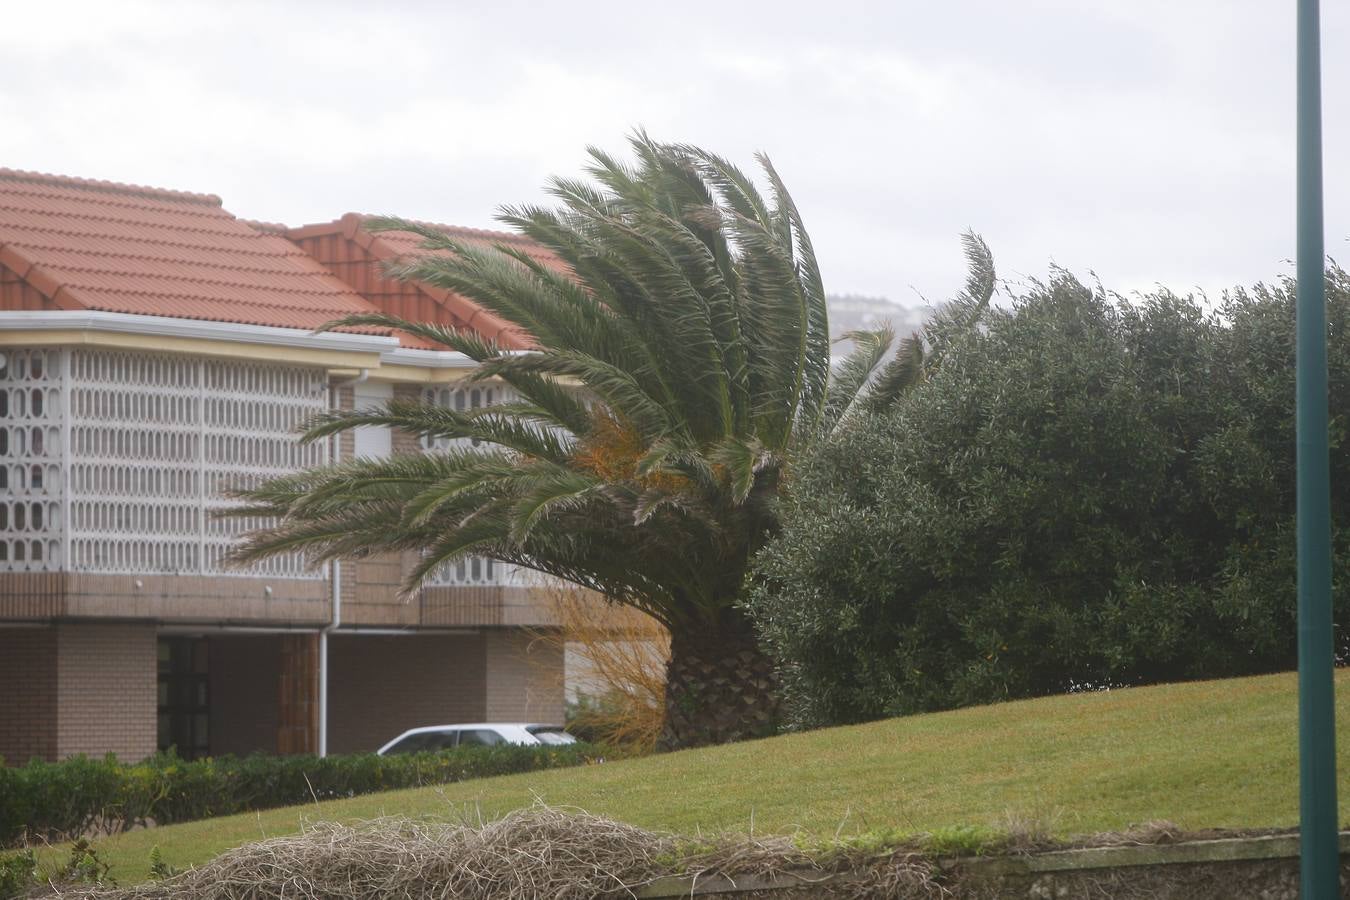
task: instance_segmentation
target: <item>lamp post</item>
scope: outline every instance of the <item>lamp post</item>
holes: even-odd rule
[[[1331,544],[1329,489],[1328,400],[1322,185],[1319,0],[1298,0],[1297,27],[1297,354],[1296,358],[1298,601],[1301,882],[1303,900],[1335,900],[1339,895],[1338,836],[1331,591]]]

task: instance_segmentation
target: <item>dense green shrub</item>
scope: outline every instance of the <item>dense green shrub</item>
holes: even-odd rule
[[[792,717],[802,725],[843,722],[1085,688],[1247,674],[1291,668],[1296,661],[1294,521],[1294,321],[1292,285],[1234,292],[1215,311],[1165,292],[1128,302],[1087,288],[1061,272],[1047,284],[1036,284],[1007,311],[997,312],[893,413],[860,421],[802,461],[784,511],[784,531],[760,554],[749,610],[778,660]],[[1330,366],[1338,621],[1347,621],[1350,568],[1350,278],[1337,268],[1329,274]],[[1337,651],[1345,659],[1347,643],[1341,631]]]
[[[163,753],[136,764],[123,764],[110,756],[100,761],[78,756],[54,764],[35,760],[23,767],[0,767],[0,846],[23,839],[62,839],[97,831],[120,831],[148,821],[164,824],[400,788],[455,782],[475,778],[583,764],[599,758],[597,748],[583,744],[543,747],[514,746],[466,747],[435,753],[383,756],[360,754],[327,757],[252,755],[240,758],[227,756],[188,761]]]
[[[12,852],[0,852],[0,900],[9,900],[23,896],[36,886],[37,858],[30,849]]]

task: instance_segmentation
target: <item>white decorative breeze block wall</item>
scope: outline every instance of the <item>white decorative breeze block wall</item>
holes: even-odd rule
[[[422,393],[423,403],[463,412],[515,401],[520,398],[512,388],[494,384],[475,384],[470,386],[426,388]],[[471,439],[434,438],[423,436],[420,443],[424,450],[446,450],[451,448],[476,446],[480,443]]]
[[[63,569],[74,572],[264,576],[320,579],[324,572],[307,570],[300,556],[277,557],[246,568],[226,567],[224,558],[239,533],[264,524],[260,521],[216,518],[213,514],[235,503],[225,495],[230,488],[252,486],[270,477],[327,462],[327,443],[300,444],[295,430],[305,419],[328,408],[324,370],[132,352],[66,349],[12,352],[0,379],[0,389],[12,406],[20,394],[27,392],[26,418],[4,421],[9,444],[0,453],[11,475],[0,491],[14,526],[14,510],[27,503],[25,529],[0,532],[9,552],[0,570]],[[49,509],[41,516],[42,561],[35,560],[33,505],[39,498]],[[39,387],[45,392],[41,410],[34,416],[31,397]],[[33,488],[34,466],[44,468],[41,486]],[[15,476],[19,468],[29,473],[21,483]],[[20,558],[19,540],[30,544]]]
[[[437,570],[425,581],[428,586],[486,586],[515,584],[522,581],[524,574],[512,566],[481,556],[466,556]],[[463,412],[515,401],[520,398],[512,388],[496,384],[475,384],[466,386],[428,388],[423,391],[422,398],[423,403]],[[425,452],[441,452],[456,448],[468,449],[481,443],[470,439],[435,438],[423,436],[420,442]]]
[[[246,574],[285,577],[324,578],[324,572],[308,571],[301,555],[275,556],[241,571],[224,567],[224,558],[240,533],[268,524],[261,520],[220,518],[211,514],[236,503],[223,495],[229,489],[254,486],[271,477],[327,463],[329,446],[324,440],[303,445],[298,439],[299,427],[310,418],[329,409],[327,377],[323,370],[298,367],[250,365],[214,361],[202,363],[204,415],[203,421],[206,523],[204,546],[204,571],[213,574]]]
[[[5,350],[0,368],[0,571],[53,571],[61,569],[62,492],[61,477],[62,438],[61,425],[62,353],[54,349]]]

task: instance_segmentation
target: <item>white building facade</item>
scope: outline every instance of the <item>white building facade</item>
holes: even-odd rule
[[[240,568],[226,561],[240,532],[261,524],[222,516],[231,491],[274,476],[358,455],[436,452],[408,436],[371,428],[307,445],[297,440],[300,423],[327,410],[369,406],[397,396],[473,406],[501,401],[502,387],[461,385],[469,360],[385,333],[315,332],[314,327],[345,314],[386,308],[378,295],[363,293],[285,233],[236,220],[213,197],[0,170],[0,754],[8,764],[87,753],[137,759],[171,746],[184,756],[256,752],[348,752],[372,750],[407,727],[457,721],[562,719],[562,654],[536,635],[551,624],[547,604],[526,575],[482,559],[464,559],[411,599],[397,592],[410,559],[384,558],[315,567],[295,555]],[[429,318],[462,324],[466,308],[429,298]],[[366,283],[380,284],[374,257],[364,260]]]

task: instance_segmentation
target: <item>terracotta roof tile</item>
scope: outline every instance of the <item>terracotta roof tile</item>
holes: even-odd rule
[[[270,226],[256,227],[223,210],[218,196],[0,169],[0,260],[57,306],[292,328],[313,328],[342,315],[373,311],[375,307]]]
[[[423,238],[415,233],[402,231],[373,232],[366,229],[363,224],[374,216],[349,212],[334,222],[302,226],[288,231],[290,238],[305,247],[312,247],[314,239],[329,236],[341,235],[357,244],[381,264],[426,254],[422,246]],[[463,295],[422,282],[414,282],[420,290],[451,313],[459,321],[508,348],[522,349],[533,345],[529,336]],[[505,232],[432,223],[419,223],[438,229],[465,244],[484,247],[500,244],[518,249],[551,269],[565,274],[570,271],[562,260],[550,250],[526,236]]]
[[[553,251],[522,235],[506,232],[430,223],[418,223],[443,231],[455,240],[470,246],[487,247],[499,244],[519,250],[541,263],[560,272],[566,271],[565,265]],[[427,253],[421,247],[422,237],[412,232],[401,231],[379,232],[376,239],[392,248],[400,255],[415,255]],[[371,217],[361,216],[363,220]]]

